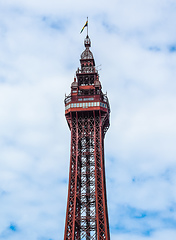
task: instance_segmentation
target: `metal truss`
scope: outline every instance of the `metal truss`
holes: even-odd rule
[[[105,175],[104,158],[104,136],[109,126],[107,123],[109,117],[108,113],[105,114],[100,111],[92,111],[88,112],[71,112],[67,118],[71,132],[70,168],[69,179],[68,197],[66,219],[64,240],[110,240],[107,208]]]

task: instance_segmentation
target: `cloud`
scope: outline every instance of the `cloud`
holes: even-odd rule
[[[152,1],[145,1],[134,0],[99,2],[91,1],[86,5],[80,1],[71,2],[47,1],[32,1],[8,0],[0,5],[0,105],[0,206],[0,238],[9,240],[32,239],[63,239],[67,196],[67,189],[69,166],[69,155],[70,133],[64,115],[64,97],[65,93],[69,94],[70,86],[78,66],[80,54],[84,49],[83,40],[86,33],[79,34],[88,14],[89,18],[89,32],[92,43],[92,49],[97,67],[101,63],[100,77],[104,92],[108,91],[111,108],[111,125],[106,135],[105,142],[107,186],[111,236],[112,240],[143,239],[159,240],[166,239],[175,239],[176,167],[175,161],[176,157],[175,145],[176,137],[176,129],[175,64],[176,60],[175,47],[175,17],[176,5],[174,0]]]

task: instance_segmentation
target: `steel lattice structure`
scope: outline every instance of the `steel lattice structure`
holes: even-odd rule
[[[85,46],[85,50],[81,55],[80,64],[81,62],[81,69],[78,69],[74,81],[71,86],[71,94],[65,98],[65,114],[71,133],[70,166],[67,208],[64,240],[110,240],[108,216],[107,208],[105,175],[104,156],[104,140],[105,134],[109,127],[109,121],[110,109],[107,95],[102,93],[98,72],[95,67],[95,63],[92,52],[89,49],[91,45],[90,38],[87,36],[84,42]]]

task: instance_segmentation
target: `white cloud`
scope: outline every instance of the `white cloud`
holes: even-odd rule
[[[100,2],[90,1],[87,5],[81,1],[67,1],[63,2],[53,1],[7,1],[1,4],[0,31],[0,123],[0,207],[0,238],[17,240],[22,239],[63,239],[66,206],[69,158],[70,133],[64,117],[64,94],[70,92],[70,86],[79,63],[79,57],[84,48],[83,39],[86,33],[79,34],[88,14],[90,25],[89,30],[92,43],[92,49],[97,65],[102,64],[100,75],[104,91],[108,91],[112,111],[111,116],[111,126],[107,134],[105,142],[108,197],[112,240],[141,239],[161,240],[166,238],[174,240],[176,232],[174,226],[163,219],[174,222],[176,195],[175,187],[176,181],[175,174],[176,170],[175,157],[176,123],[175,70],[176,55],[174,50],[175,42],[175,1],[171,0],[142,1],[134,0]],[[9,228],[12,223],[16,226],[16,232]],[[137,220],[144,212],[147,216]]]

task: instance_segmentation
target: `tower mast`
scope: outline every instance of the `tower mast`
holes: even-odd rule
[[[84,41],[85,49],[81,55],[80,63],[82,67],[76,71],[76,77],[71,85],[71,93],[65,99],[65,114],[67,122],[71,132],[70,166],[67,207],[64,240],[110,240],[108,215],[106,195],[105,169],[104,162],[104,138],[109,126],[110,108],[108,99],[106,94],[103,94],[101,85],[92,52],[90,51],[91,43],[88,33],[88,26],[87,29],[87,35]]]
[[[87,37],[88,35],[88,27],[89,25],[88,20],[88,16],[87,19]]]

